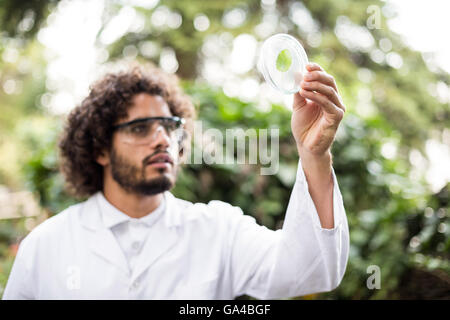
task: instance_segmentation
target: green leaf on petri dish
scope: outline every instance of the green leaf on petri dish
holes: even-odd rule
[[[276,62],[276,66],[277,70],[281,72],[285,72],[288,71],[292,63],[292,57],[290,51],[287,49],[283,49],[278,55]]]

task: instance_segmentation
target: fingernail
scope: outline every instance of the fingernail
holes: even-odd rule
[[[304,77],[305,79],[310,80],[312,79],[312,75],[309,73],[307,73]]]

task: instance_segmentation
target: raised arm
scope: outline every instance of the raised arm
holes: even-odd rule
[[[282,230],[272,231],[258,225],[250,217],[244,217],[236,225],[232,240],[231,263],[234,290],[237,295],[245,293],[258,298],[282,298],[332,290],[338,286],[344,274],[348,258],[349,246],[349,230],[342,197],[332,165],[331,146],[345,111],[334,78],[328,74],[318,64],[309,64],[301,85],[302,89],[295,94],[291,126],[300,158],[296,180],[291,196]]]

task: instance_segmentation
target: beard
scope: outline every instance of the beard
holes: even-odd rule
[[[168,177],[162,174],[164,169],[157,169],[161,174],[158,178],[146,179],[145,174],[146,160],[150,158],[152,155],[144,159],[141,169],[129,162],[123,157],[117,154],[113,148],[110,155],[111,171],[113,179],[125,190],[130,193],[148,196],[155,195],[170,190],[174,184]]]

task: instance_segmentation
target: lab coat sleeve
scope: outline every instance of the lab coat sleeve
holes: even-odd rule
[[[349,254],[349,235],[348,224],[341,194],[333,168],[332,172],[334,184],[333,191],[333,201],[334,229],[322,229],[317,211],[309,192],[306,177],[299,159],[296,179],[289,202],[282,229],[274,231],[257,224],[254,218],[241,214],[235,221],[229,245],[230,249],[230,265],[233,290],[234,296],[246,294],[259,299],[272,299],[293,297],[315,293],[330,291],[336,288],[343,278]]]
[[[19,246],[15,260],[9,276],[5,290],[2,297],[3,300],[27,300],[34,299],[33,290],[33,278],[31,274],[32,270],[31,265],[32,261],[32,257],[35,251],[31,248],[33,240],[30,234],[22,240]]]

